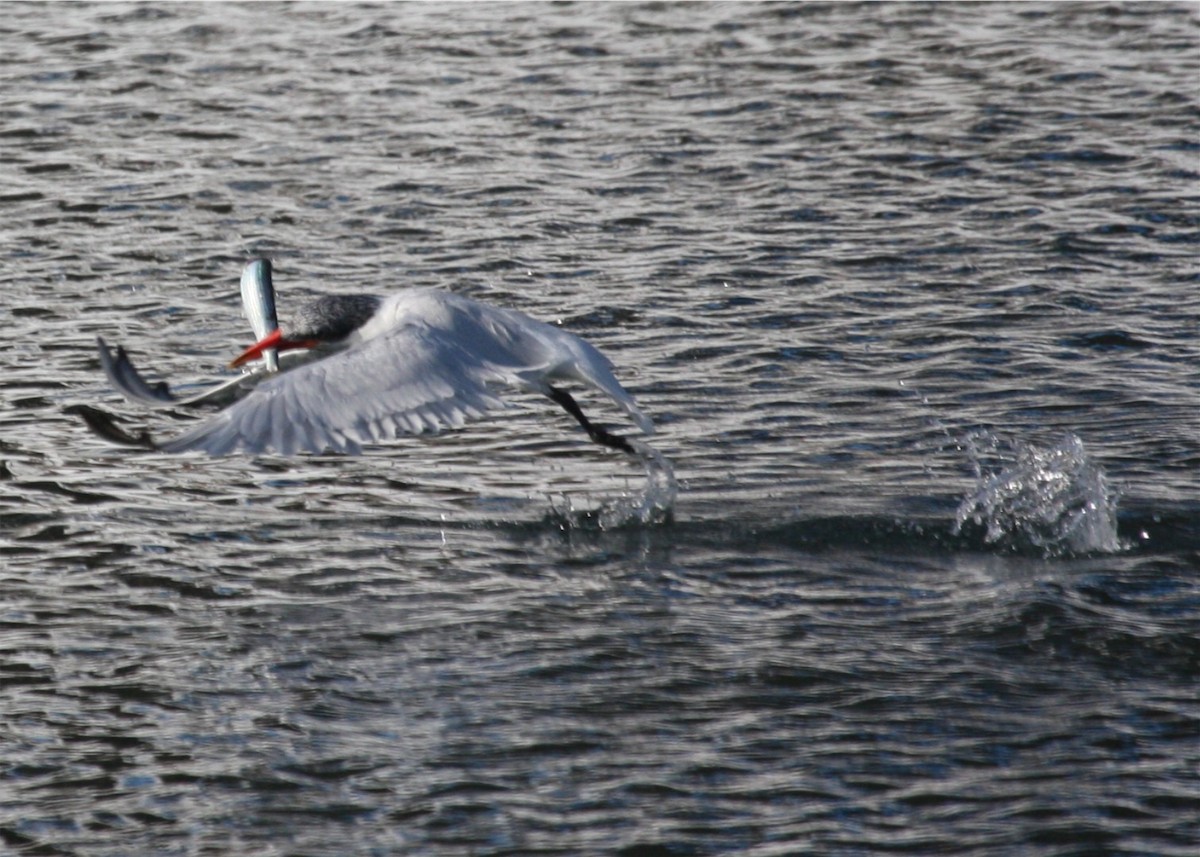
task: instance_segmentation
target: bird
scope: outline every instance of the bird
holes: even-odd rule
[[[103,419],[102,412],[85,406],[77,410],[94,430],[111,440],[173,453],[200,452],[215,456],[237,453],[361,453],[363,446],[407,435],[434,434],[507,406],[505,393],[524,391],[542,394],[568,412],[597,444],[638,456],[644,445],[590,421],[572,395],[556,383],[574,382],[609,397],[647,437],[655,432],[653,422],[615,378],[613,364],[597,348],[576,335],[519,312],[435,288],[408,288],[385,297],[368,294],[333,294],[318,297],[299,306],[290,322],[267,333],[230,362],[233,368],[282,352],[305,348],[313,359],[268,376],[230,406],[174,437],[156,442],[145,432],[132,436]]]

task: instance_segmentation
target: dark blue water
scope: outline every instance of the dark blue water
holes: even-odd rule
[[[1186,4],[149,5],[5,4],[0,29],[0,314],[7,332],[0,369],[0,843],[19,855],[875,854],[1192,855],[1200,851],[1200,143],[1200,17]],[[653,445],[675,465],[675,499],[636,462],[589,443],[568,416],[538,402],[448,435],[403,440],[358,458],[179,458],[112,447],[87,432],[69,406],[101,405],[134,429],[173,432],[177,415],[140,412],[107,387],[94,337],[128,346],[138,365],[177,384],[214,378],[249,339],[236,288],[242,263],[273,257],[282,310],[309,293],[437,285],[556,322],[600,346],[660,429]],[[621,414],[583,396],[594,417],[622,431]]]

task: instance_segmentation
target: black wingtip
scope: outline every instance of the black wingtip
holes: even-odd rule
[[[112,350],[102,337],[97,337],[98,352],[102,368],[110,383],[128,399],[134,402],[158,407],[165,404],[174,404],[176,399],[166,381],[149,382],[144,379],[134,366],[124,347],[119,344]]]
[[[113,416],[100,409],[87,405],[73,405],[64,409],[64,413],[79,416],[94,434],[115,444],[153,450],[158,448],[147,431],[143,430],[137,435],[130,434],[118,426]]]

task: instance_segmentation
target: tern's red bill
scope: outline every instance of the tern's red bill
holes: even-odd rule
[[[284,338],[282,330],[276,329],[248,348],[244,351],[229,364],[231,368],[237,367],[247,362],[261,358],[265,350],[274,349],[281,351],[295,349],[314,348],[318,343],[314,340],[288,340]]]

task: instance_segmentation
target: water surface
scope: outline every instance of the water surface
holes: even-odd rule
[[[1198,18],[1189,4],[226,5],[6,4],[0,28],[0,283],[7,336],[0,378],[0,838],[11,853],[33,855],[654,854],[1194,854],[1200,839],[1200,584],[1200,366]],[[653,445],[673,462],[679,490],[667,513],[644,514],[653,495],[639,463],[590,444],[567,415],[541,401],[450,435],[402,440],[358,458],[179,458],[108,447],[64,409],[102,405],[137,427],[170,434],[175,418],[138,411],[106,387],[94,337],[126,345],[140,365],[177,384],[214,378],[249,339],[236,288],[241,265],[256,255],[274,258],[281,308],[313,292],[440,286],[556,322],[600,346],[659,429]],[[586,396],[588,413],[622,431],[621,414]]]

